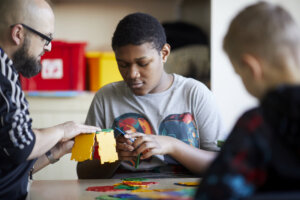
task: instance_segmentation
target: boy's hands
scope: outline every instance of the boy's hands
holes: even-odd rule
[[[134,159],[137,155],[134,151],[133,143],[128,139],[121,135],[116,138],[116,146],[119,158],[119,160],[130,160]]]
[[[172,141],[177,139],[167,136],[149,135],[151,134],[135,133],[127,132],[127,134],[123,137],[121,137],[121,136],[117,138],[117,152],[118,150],[120,160],[131,160],[137,156],[138,154],[142,153],[141,159],[146,159],[152,156],[153,155],[160,155],[171,154],[172,152]],[[131,138],[136,139],[133,143],[128,139]]]

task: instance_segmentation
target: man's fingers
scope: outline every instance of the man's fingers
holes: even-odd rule
[[[64,143],[64,149],[65,149],[67,153],[71,153],[73,145],[74,145],[74,141],[72,140],[70,140]]]
[[[93,133],[99,131],[103,130],[102,129],[98,127],[86,125],[79,124],[78,126],[81,133]]]

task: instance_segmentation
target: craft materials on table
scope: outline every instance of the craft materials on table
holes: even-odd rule
[[[118,155],[116,151],[116,141],[114,137],[114,134],[113,129],[103,129],[99,132],[98,132],[90,134],[81,134],[75,137],[75,141],[74,145],[72,149],[72,153],[71,160],[74,160],[80,162],[87,160],[91,160],[93,159],[94,147],[95,136],[99,146],[97,154],[98,153],[100,157],[101,164],[104,164],[106,162],[114,162],[118,160]]]
[[[152,185],[159,184],[158,182],[147,182],[148,179],[140,178],[142,179],[136,178],[126,178],[128,179],[123,179],[121,183],[118,183],[112,186],[100,186],[90,187],[86,189],[87,191],[106,192],[111,192],[128,191],[131,193],[120,193],[116,194],[102,195],[95,198],[98,200],[105,200],[112,199],[116,200],[123,199],[130,199],[135,200],[139,199],[143,200],[150,199],[174,199],[189,200],[193,199],[194,194],[196,190],[197,182],[185,182],[173,183],[177,185],[183,185],[194,186],[194,188],[184,189],[153,189],[147,188]]]
[[[174,183],[175,185],[188,186],[199,186],[200,183],[198,182],[177,182],[179,183]]]

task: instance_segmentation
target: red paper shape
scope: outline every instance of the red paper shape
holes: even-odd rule
[[[89,187],[85,190],[88,191],[103,192],[109,192],[114,191],[112,192],[119,191],[126,191],[126,189],[114,189],[114,186],[91,186],[93,187]]]
[[[95,145],[94,149],[94,153],[93,158],[96,159],[100,160],[100,156],[98,150],[99,146],[97,145]]]

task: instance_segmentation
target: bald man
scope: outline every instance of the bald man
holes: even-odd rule
[[[56,161],[62,156],[70,152],[74,142],[70,139],[81,133],[88,133],[99,131],[98,127],[80,125],[74,122],[68,122],[53,127],[42,129],[32,129],[32,121],[29,115],[28,107],[28,103],[22,90],[18,78],[18,73],[29,78],[39,73],[41,69],[40,60],[45,51],[51,51],[51,42],[54,29],[54,14],[48,3],[44,0],[1,0],[0,4],[0,102],[0,199],[25,199],[28,191],[28,182],[30,172],[35,172],[47,165]]]

